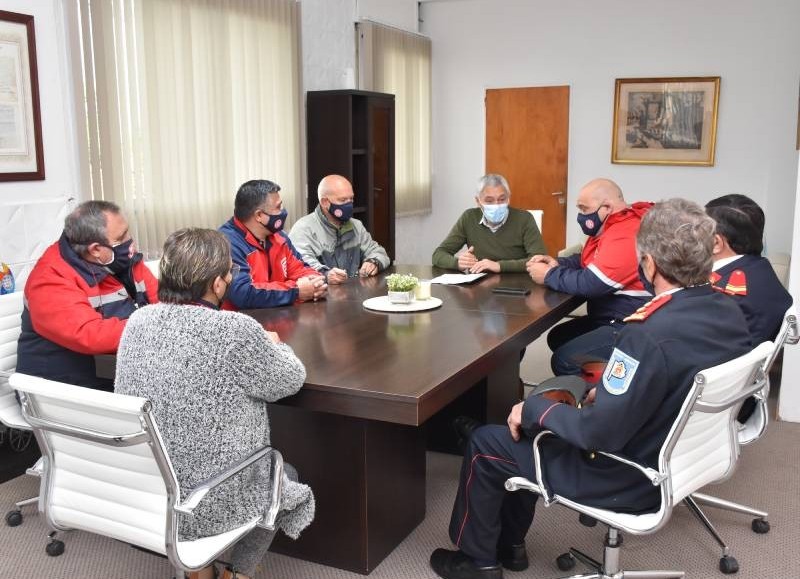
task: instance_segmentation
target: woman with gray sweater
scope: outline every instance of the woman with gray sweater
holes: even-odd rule
[[[253,318],[239,313],[219,310],[234,276],[229,243],[220,232],[193,228],[176,231],[166,240],[160,266],[159,303],[139,309],[129,318],[117,354],[116,392],[149,398],[182,490],[191,488],[270,443],[267,404],[297,392],[305,381],[305,368],[289,346],[280,342],[278,335],[264,330]],[[180,538],[191,540],[231,530],[264,513],[269,501],[269,461],[260,461],[210,492],[191,516],[180,520]],[[314,519],[314,498],[310,488],[296,481],[296,473],[288,465],[284,481],[278,526],[293,539]],[[232,569],[226,569],[224,577],[251,577],[272,541],[272,534],[257,527],[236,544],[231,555]],[[211,566],[191,576],[202,578],[215,576]]]

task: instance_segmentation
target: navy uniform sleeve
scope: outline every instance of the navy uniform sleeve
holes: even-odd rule
[[[582,449],[615,452],[621,450],[656,411],[666,395],[668,387],[667,367],[661,349],[649,338],[640,324],[623,330],[597,388],[595,403],[583,408],[577,408],[538,396],[531,396],[524,402],[522,423],[523,429],[529,432],[547,428],[571,444]]]

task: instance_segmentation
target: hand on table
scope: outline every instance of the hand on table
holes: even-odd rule
[[[378,272],[378,266],[374,263],[370,261],[364,261],[359,270],[359,275],[363,277],[370,277],[376,275]]]
[[[348,275],[346,271],[342,269],[338,268],[333,268],[328,271],[327,276],[327,280],[328,284],[334,285],[344,283],[348,279]]]
[[[328,286],[326,282],[325,277],[320,275],[321,276],[316,276],[310,277],[311,282],[314,288],[312,299],[315,301],[322,299],[326,296]]]
[[[557,266],[558,262],[550,256],[534,256],[527,262],[526,267],[528,273],[533,281],[539,284],[543,284],[547,273],[552,268]]]
[[[469,273],[476,273],[487,272],[500,273],[500,264],[495,261],[487,259],[483,259],[476,262],[473,266],[469,268]]]
[[[470,246],[465,250],[456,256],[458,261],[458,269],[463,272],[469,271],[478,261],[474,254],[474,246]]]

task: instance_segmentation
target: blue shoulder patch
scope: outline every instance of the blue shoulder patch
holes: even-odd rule
[[[613,395],[622,395],[627,391],[639,366],[640,362],[615,347],[603,375],[603,384],[606,391]]]

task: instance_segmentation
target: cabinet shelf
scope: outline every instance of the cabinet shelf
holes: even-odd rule
[[[331,91],[308,91],[306,97],[306,110],[308,195],[307,202],[308,212],[313,211],[318,203],[317,186],[322,178],[330,174],[341,174],[352,183],[356,201],[354,213],[378,243],[384,247],[393,261],[395,253],[394,142],[394,95],[357,90],[335,90]]]

